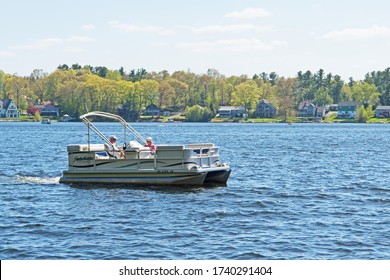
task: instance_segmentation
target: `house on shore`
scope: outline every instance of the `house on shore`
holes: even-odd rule
[[[51,102],[42,102],[41,104],[37,104],[29,108],[28,107],[27,113],[28,111],[28,115],[33,115],[36,113],[35,112],[39,111],[40,115],[43,116],[50,116],[59,117],[60,115],[60,110],[58,106],[59,105],[55,105]]]
[[[218,116],[221,118],[235,118],[240,117],[242,118],[246,110],[245,107],[224,106],[221,106],[218,111]]]
[[[275,106],[267,101],[267,100],[262,99],[256,106],[255,117],[258,118],[276,118],[277,114],[277,110]]]
[[[307,100],[307,101],[300,102],[298,108],[298,117],[308,118],[312,118],[316,117],[316,115],[317,105],[311,101]]]
[[[338,104],[332,104],[330,105],[329,106],[329,111],[334,111],[335,113],[338,109]]]
[[[378,118],[390,118],[390,106],[377,106],[375,110],[375,117]]]
[[[150,116],[158,116],[160,115],[161,109],[156,105],[152,103],[153,104],[148,105],[145,109],[143,113],[143,115]]]
[[[59,117],[60,113],[59,107],[55,105],[50,104],[43,107],[41,111],[41,116],[52,116]]]
[[[325,118],[326,112],[326,107],[324,106],[320,106],[318,107],[317,107],[315,115],[315,117],[319,119],[321,118],[321,119]]]
[[[0,100],[0,118],[18,118],[20,117],[20,113],[16,105],[12,99],[3,99],[5,100]]]
[[[345,101],[347,102],[342,102],[338,103],[338,105],[337,118],[350,119],[354,118],[356,115],[357,109],[363,105],[359,102]]]

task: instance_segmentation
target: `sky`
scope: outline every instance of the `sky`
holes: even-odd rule
[[[383,71],[390,66],[390,1],[386,0],[342,0],[296,1],[226,0],[167,0],[161,1],[103,0],[33,0],[0,0],[0,69],[6,73],[27,76],[36,68],[51,74],[61,64],[71,65],[77,63],[81,65],[104,66],[111,70],[117,70],[122,66],[126,72],[143,68],[149,72],[166,70],[170,73],[183,70],[202,75],[209,69],[216,69],[221,75],[248,75],[275,72],[280,76],[295,77],[298,71],[316,72],[320,69],[348,80],[350,76],[355,80],[364,79],[365,74],[374,71]]]

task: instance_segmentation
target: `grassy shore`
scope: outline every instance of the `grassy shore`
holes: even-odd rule
[[[217,123],[282,123],[359,123],[354,119],[337,119],[336,114],[332,114],[331,116],[320,121],[316,120],[311,120],[307,118],[302,118],[294,117],[288,118],[286,122],[281,118],[249,118],[245,120],[241,118],[225,119],[227,118],[214,118],[210,120],[210,122]],[[164,116],[158,117],[145,116],[141,116],[138,122],[185,122],[186,120],[184,116],[176,117],[168,117]],[[22,116],[19,118],[0,118],[0,122],[39,122],[42,120],[36,120],[32,117],[26,116]],[[370,118],[366,123],[381,124],[386,123],[390,123],[390,119],[384,118]],[[44,118],[49,119],[54,122],[61,121],[59,117],[46,117]]]

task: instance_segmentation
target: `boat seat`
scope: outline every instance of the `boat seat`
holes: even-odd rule
[[[129,141],[129,143],[130,144],[126,145],[126,150],[130,150],[134,148],[135,149],[139,149],[143,148],[143,145],[136,141]]]
[[[121,157],[121,150],[112,150],[112,149],[108,144],[104,144],[105,152],[108,154],[109,158],[120,159]]]
[[[109,159],[110,157],[106,151],[98,151],[100,152],[95,152],[95,159]]]
[[[181,160],[183,159],[184,151],[185,153],[184,145],[157,145],[156,148],[156,154],[158,159],[176,159]]]

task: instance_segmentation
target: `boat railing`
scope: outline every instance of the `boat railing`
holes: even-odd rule
[[[106,144],[80,144],[76,145],[68,145],[68,153],[91,152],[94,154],[94,159],[98,161],[103,160],[133,160],[139,170],[146,169],[152,169],[156,170],[163,169],[170,169],[170,167],[160,165],[159,161],[165,161],[170,162],[173,164],[180,164],[182,168],[191,168],[194,164],[200,167],[211,167],[213,162],[219,158],[219,148],[213,145],[196,145],[194,144],[190,147],[182,145],[157,145],[156,153],[152,155],[147,147],[140,146],[136,147],[128,147],[124,150],[113,150]],[[124,152],[124,157],[120,157],[121,152]]]
[[[147,142],[146,141],[144,137],[142,136],[120,116],[104,112],[94,111],[96,112],[91,112],[80,116],[80,118],[85,125],[90,129],[96,133],[106,144],[111,145],[108,138],[95,126],[89,118],[97,116],[115,120],[121,123],[124,128],[124,141],[126,144],[126,130],[128,131],[136,137],[143,143]]]

